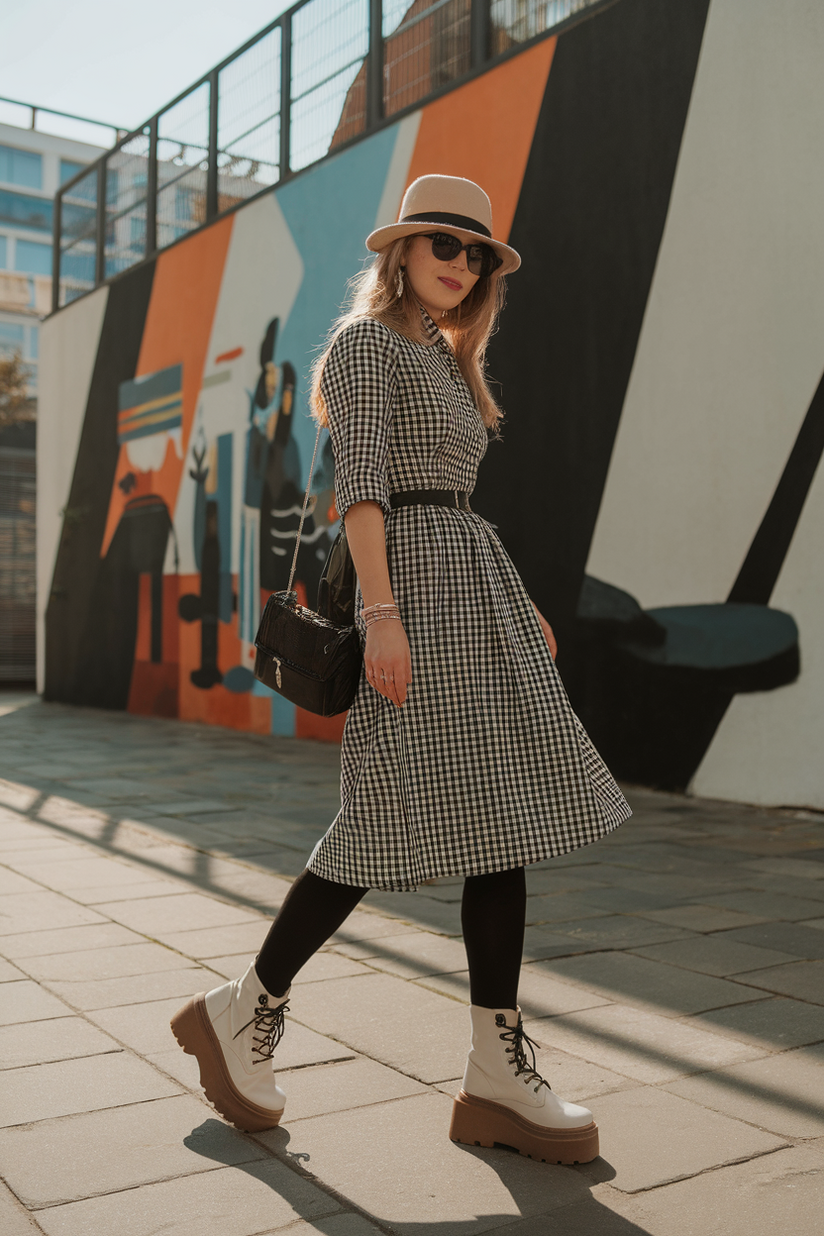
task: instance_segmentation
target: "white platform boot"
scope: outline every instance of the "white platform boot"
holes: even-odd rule
[[[450,1139],[467,1144],[492,1147],[496,1142],[513,1147],[523,1155],[553,1163],[571,1164],[589,1162],[599,1154],[598,1129],[588,1108],[560,1100],[536,1069],[535,1046],[524,1032],[520,1010],[494,1010],[472,1005],[471,1009],[472,1043],[461,1090],[454,1103]],[[531,1062],[527,1058],[525,1048],[529,1050]]]
[[[256,1132],[277,1126],[281,1118],[287,1097],[276,1084],[271,1056],[283,1033],[289,991],[282,997],[271,996],[259,981],[253,961],[242,977],[205,993],[196,994],[173,1017],[170,1024],[177,1040],[184,1051],[195,1056],[199,1063],[201,1084],[209,1100],[228,1121],[243,1131]]]

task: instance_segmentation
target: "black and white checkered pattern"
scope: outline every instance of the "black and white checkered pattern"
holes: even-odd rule
[[[389,492],[420,488],[472,490],[489,437],[448,344],[431,318],[422,314],[432,345],[414,343],[373,319],[360,319],[340,333],[327,361],[323,382],[336,468],[336,503],[341,516],[352,503],[371,498],[384,508],[389,574],[411,648],[412,682],[402,709],[371,687],[363,669],[357,695],[347,716],[342,739],[341,809],[309,860],[310,870],[334,882],[407,892],[433,877],[488,873],[527,864],[592,843],[628,818],[631,809],[571,707],[525,587],[492,526],[479,515],[432,504],[390,508]],[[364,620],[357,618],[360,637],[365,642]],[[364,602],[358,589],[356,613]]]

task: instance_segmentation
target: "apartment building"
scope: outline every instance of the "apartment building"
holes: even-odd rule
[[[102,147],[29,128],[0,122],[0,360],[19,352],[28,372],[28,394],[36,400],[38,389],[39,337],[41,319],[51,311],[54,194],[60,187],[101,154]],[[35,671],[35,421],[0,425],[0,681],[32,681]],[[33,122],[43,113],[31,111]]]
[[[100,155],[104,148],[39,131],[0,123],[0,354],[7,355],[19,348],[29,369],[31,394],[36,394],[40,319],[51,311],[53,200],[57,189]]]

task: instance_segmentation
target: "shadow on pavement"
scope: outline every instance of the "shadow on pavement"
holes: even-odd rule
[[[450,1143],[458,1151],[480,1161],[496,1173],[521,1213],[479,1214],[463,1219],[409,1221],[390,1218],[393,1204],[388,1196],[385,1210],[377,1215],[350,1201],[343,1192],[325,1187],[309,1167],[310,1155],[289,1152],[290,1134],[284,1127],[267,1134],[267,1143],[278,1159],[347,1208],[378,1224],[380,1230],[403,1236],[473,1236],[478,1233],[503,1229],[512,1236],[648,1236],[647,1231],[606,1207],[592,1196],[592,1186],[613,1180],[616,1174],[609,1162],[600,1157],[592,1163],[577,1168],[527,1162],[512,1149],[496,1146],[493,1151]],[[225,1138],[215,1135],[225,1127],[218,1120],[206,1119],[183,1142],[196,1153],[257,1177],[261,1161],[238,1164],[236,1155],[225,1153]],[[562,1180],[566,1201],[556,1209],[546,1209],[549,1199]],[[318,1233],[324,1233],[326,1220],[302,1216]],[[427,1196],[428,1184],[424,1178],[420,1182],[422,1196]]]

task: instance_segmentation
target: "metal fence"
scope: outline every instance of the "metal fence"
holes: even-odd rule
[[[411,0],[302,0],[66,185],[57,193],[54,216],[53,303],[54,310],[351,141],[573,19],[580,12],[612,0]]]

